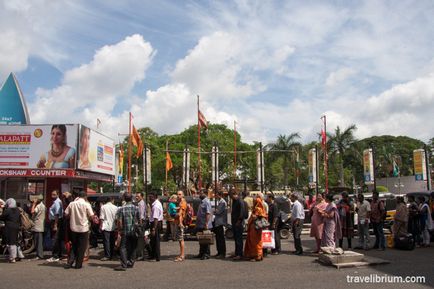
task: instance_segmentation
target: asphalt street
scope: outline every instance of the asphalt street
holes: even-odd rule
[[[101,249],[91,249],[91,259],[80,270],[71,269],[66,271],[63,267],[64,263],[48,263],[43,260],[37,261],[26,259],[11,265],[3,258],[0,263],[0,288],[54,288],[58,289],[81,288],[204,288],[210,289],[217,288],[331,288],[434,288],[434,247],[428,248],[418,248],[413,251],[401,251],[390,249],[383,251],[370,250],[364,253],[368,255],[388,260],[390,264],[367,267],[343,269],[338,269],[320,264],[316,261],[317,256],[310,253],[314,247],[314,240],[303,235],[303,245],[307,254],[303,256],[297,256],[289,254],[293,249],[293,241],[283,240],[283,254],[265,258],[263,262],[233,261],[229,259],[222,260],[216,259],[202,260],[192,259],[198,252],[199,247],[197,241],[186,241],[186,247],[187,259],[181,263],[172,262],[174,258],[178,253],[178,242],[161,242],[162,260],[158,262],[141,261],[136,263],[134,267],[124,272],[113,271],[113,268],[119,265],[118,261],[100,262]],[[369,284],[357,284],[348,282],[350,276],[370,276],[371,274],[395,276],[425,276],[425,284],[395,284],[391,283]],[[227,240],[228,255],[234,250],[233,240]],[[215,255],[215,247],[211,247],[211,253]]]

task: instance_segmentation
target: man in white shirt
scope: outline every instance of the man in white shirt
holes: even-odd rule
[[[363,194],[359,194],[358,196],[358,200],[357,204],[356,211],[358,215],[358,229],[357,229],[359,236],[359,246],[354,249],[361,249],[368,250],[369,234],[369,225],[370,219],[371,207],[369,202],[365,200]]]
[[[100,261],[107,261],[113,259],[114,247],[116,237],[116,233],[115,229],[116,227],[115,220],[118,207],[113,204],[114,199],[110,198],[107,203],[102,206],[100,212],[100,218],[101,230],[103,234],[104,256]]]
[[[80,191],[77,198],[72,202],[68,206],[65,211],[65,217],[69,219],[71,232],[70,236],[72,247],[73,254],[70,254],[70,256],[64,269],[70,269],[75,261],[75,269],[79,269],[82,268],[82,264],[84,257],[85,251],[88,245],[90,218],[92,218],[94,214],[92,209],[90,203],[85,200],[86,194],[84,191]]]
[[[303,250],[301,242],[301,234],[305,217],[304,209],[303,205],[299,202],[298,198],[299,198],[297,194],[293,193],[290,198],[293,205],[291,213],[292,231],[292,233],[294,237],[295,255],[301,255],[303,254]]]
[[[43,239],[45,219],[46,212],[46,208],[41,199],[35,198],[32,203],[31,212],[34,225],[32,229],[33,234],[35,242],[36,251],[36,255],[35,260],[43,259]]]
[[[157,262],[160,261],[160,229],[162,225],[163,217],[163,208],[161,203],[155,194],[149,194],[149,200],[152,205],[151,210],[150,220],[151,224],[150,223],[151,229],[150,239],[151,251],[151,256],[148,258],[151,260],[155,259]]]

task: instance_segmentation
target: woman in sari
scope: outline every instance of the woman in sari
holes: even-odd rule
[[[336,241],[341,239],[342,235],[341,226],[338,210],[336,205],[333,201],[333,195],[329,193],[326,197],[327,206],[325,210],[319,211],[322,216],[324,220],[323,232],[321,242],[321,247],[327,247],[336,248]]]
[[[319,253],[320,249],[323,230],[323,218],[319,211],[323,211],[326,209],[327,205],[321,193],[319,193],[316,197],[316,202],[312,204],[311,209],[310,207],[311,223],[310,237],[315,237],[317,246],[316,251],[313,253]]]
[[[255,220],[259,218],[267,218],[267,213],[266,215],[265,209],[263,205],[262,199],[258,196],[254,201],[254,207],[251,215],[248,221],[247,236],[245,245],[244,256],[251,261],[262,261],[263,257],[262,239],[262,229],[255,229]]]
[[[348,242],[348,249],[352,249],[352,239],[354,235],[354,202],[349,198],[348,193],[344,192],[342,194],[342,198],[337,205],[338,210],[341,224],[342,228],[342,236],[339,242],[339,247],[343,248],[343,238],[346,237]]]
[[[392,232],[395,237],[398,237],[407,234],[408,218],[408,210],[403,197],[399,197],[398,196],[397,201],[396,213],[394,217],[394,222],[392,226]]]

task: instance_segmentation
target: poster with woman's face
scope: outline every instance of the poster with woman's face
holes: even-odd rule
[[[76,146],[77,142],[78,125],[53,124],[55,125],[16,125],[0,126],[0,168],[31,169],[39,168],[44,169],[75,169],[77,150]]]
[[[79,134],[78,149],[77,168],[83,170],[113,175],[115,174],[115,169],[114,141],[98,132],[80,124]]]

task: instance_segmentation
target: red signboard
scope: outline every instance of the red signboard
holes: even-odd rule
[[[75,171],[70,169],[0,169],[0,177],[74,177],[75,175]]]

